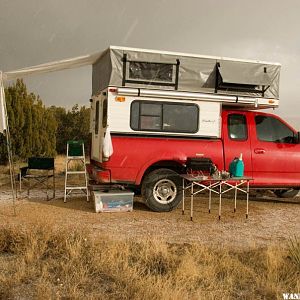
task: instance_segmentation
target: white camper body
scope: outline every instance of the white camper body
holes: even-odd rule
[[[91,113],[91,120],[94,120],[91,124],[92,143],[91,159],[102,162],[102,157],[103,141],[105,136],[106,124],[108,124],[111,134],[118,133],[130,135],[137,134],[137,131],[132,128],[130,123],[130,119],[132,104],[135,101],[151,102],[175,104],[183,103],[182,99],[159,98],[155,97],[129,96],[122,96],[116,91],[115,87],[111,89],[115,92],[109,92],[110,89],[106,90],[99,96],[93,98]],[[196,131],[191,133],[164,132],[166,136],[185,136],[220,138],[220,119],[221,106],[220,102],[212,102],[200,100],[185,100],[184,104],[196,106],[197,110],[205,113],[198,114],[198,127]],[[137,135],[158,135],[155,131],[151,132],[147,131],[139,130]],[[170,124],[165,123],[164,127],[170,126]],[[108,104],[107,111],[105,107],[106,103]]]
[[[100,162],[105,161],[108,157],[103,157],[103,143],[107,127],[109,128],[111,134],[138,135],[142,136],[157,135],[171,136],[207,138],[221,138],[221,114],[222,106],[237,108],[257,109],[274,107],[278,107],[278,100],[261,98],[241,97],[210,95],[199,93],[152,90],[129,88],[124,88],[108,87],[97,96],[93,96],[91,108],[91,127],[92,139],[91,158],[96,161]],[[175,105],[178,104],[196,106],[198,114],[197,130],[191,133],[187,132],[158,132],[155,130],[137,130],[131,126],[132,112],[132,104],[137,101],[145,103],[162,103]],[[164,128],[172,125],[164,123]]]

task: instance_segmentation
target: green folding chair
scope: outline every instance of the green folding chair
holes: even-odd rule
[[[55,198],[55,171],[54,158],[46,157],[29,157],[28,160],[28,166],[20,168],[19,178],[20,192],[22,192],[22,182],[27,184],[27,193],[28,199],[30,196],[30,191],[37,187],[43,190],[46,194],[48,200]],[[49,199],[48,191],[52,184],[53,197]],[[52,177],[52,183],[50,186],[49,184]]]

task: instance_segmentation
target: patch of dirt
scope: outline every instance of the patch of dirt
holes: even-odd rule
[[[13,213],[11,196],[8,188],[2,188],[0,198],[0,224],[31,223],[40,220],[45,222],[54,223],[58,226],[73,225],[80,225],[91,230],[95,237],[103,237],[108,236],[118,239],[125,239],[129,238],[142,239],[146,236],[164,240],[171,243],[197,243],[211,245],[228,245],[239,248],[244,248],[256,246],[263,247],[272,244],[283,244],[291,237],[300,234],[300,206],[299,197],[295,200],[288,199],[284,201],[279,201],[271,197],[257,198],[252,196],[249,203],[249,218],[245,219],[246,205],[246,200],[239,199],[237,203],[237,213],[233,212],[233,200],[229,198],[223,198],[222,205],[222,219],[218,221],[218,198],[213,198],[211,213],[208,213],[208,196],[194,197],[194,214],[193,221],[190,221],[190,202],[188,198],[185,203],[186,210],[183,216],[180,206],[172,212],[164,213],[153,212],[139,202],[140,198],[136,197],[133,212],[111,213],[95,213],[93,202],[86,202],[85,195],[69,197],[67,204],[63,202],[63,190],[57,191],[55,200],[46,201],[45,195],[39,191],[33,191],[30,199],[17,200],[16,205],[16,217]]]

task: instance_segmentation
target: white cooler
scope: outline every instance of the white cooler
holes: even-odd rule
[[[134,193],[129,191],[112,191],[108,192],[98,191],[93,191],[92,193],[94,201],[95,207],[95,212],[123,212],[132,211],[133,209],[133,199]]]

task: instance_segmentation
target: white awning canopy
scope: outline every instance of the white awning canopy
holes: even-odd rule
[[[14,80],[21,77],[29,75],[37,75],[50,72],[59,71],[67,69],[71,69],[85,66],[94,64],[103,54],[105,51],[96,53],[80,56],[74,58],[70,58],[56,61],[42,64],[34,66],[24,68],[12,71],[3,72],[3,80]]]
[[[65,59],[57,61],[42,64],[12,71],[4,72],[0,71],[0,133],[3,133],[7,128],[7,120],[5,104],[4,81],[14,80],[28,75],[37,75],[57,71],[76,68],[94,64],[106,51],[102,51],[97,53],[85,55],[73,58]]]

